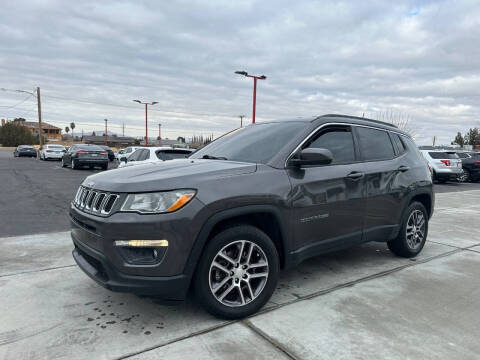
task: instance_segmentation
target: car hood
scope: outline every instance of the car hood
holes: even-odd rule
[[[243,174],[255,172],[257,167],[256,164],[221,160],[187,159],[179,159],[160,162],[155,162],[133,166],[107,171],[87,177],[82,184],[82,185],[104,191],[115,192],[138,192],[159,191],[182,188],[190,188],[197,189],[202,182],[208,181],[222,177],[226,178]]]

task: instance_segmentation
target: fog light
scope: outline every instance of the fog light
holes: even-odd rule
[[[168,240],[163,239],[161,240],[118,240],[114,242],[115,246],[128,247],[142,247],[146,248],[155,247],[168,247]]]

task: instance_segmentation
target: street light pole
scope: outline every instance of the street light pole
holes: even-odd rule
[[[105,145],[108,146],[108,132],[107,123],[108,119],[104,119],[105,123]]]
[[[160,123],[158,124],[159,128],[158,143],[159,146],[161,146],[161,125]]]
[[[145,106],[145,144],[148,148],[148,105],[154,105],[158,103],[159,102],[153,101],[155,102],[143,102],[139,100],[131,100],[140,104],[144,104]]]
[[[252,124],[256,123],[255,122],[256,108],[256,96],[257,80],[265,80],[267,76],[263,75],[259,76],[255,75],[251,75],[249,74],[245,71],[235,71],[236,74],[242,75],[246,77],[249,77],[254,79],[253,99]]]
[[[247,117],[244,115],[239,115],[240,120],[241,120],[240,126],[242,129],[243,125],[243,118]]]

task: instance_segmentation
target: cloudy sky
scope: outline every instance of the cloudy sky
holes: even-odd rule
[[[143,134],[144,108],[130,100],[158,101],[149,114],[149,127],[158,132],[158,123],[162,123],[162,135],[170,137],[210,134],[218,135],[239,125],[238,115],[245,114],[251,120],[252,80],[234,74],[235,69],[266,75],[268,80],[259,82],[257,97],[257,121],[337,113],[362,116],[378,117],[387,112],[410,118],[410,125],[419,144],[429,144],[434,134],[441,143],[450,143],[456,132],[480,125],[480,4],[478,0],[466,1],[265,1],[133,1],[2,0],[0,12],[0,89],[0,117],[36,119],[35,99],[27,94],[11,91],[20,89],[30,91],[41,86],[44,121],[63,127],[72,121],[77,123],[77,130],[103,129],[103,118],[108,118],[111,130],[120,134],[123,123],[127,134],[137,136]]]

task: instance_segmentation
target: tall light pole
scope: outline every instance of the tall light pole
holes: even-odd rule
[[[257,80],[265,80],[267,76],[263,75],[259,76],[255,75],[251,75],[249,74],[245,71],[235,71],[236,74],[242,75],[246,77],[249,77],[254,79],[253,99],[252,124],[256,123],[255,122],[256,102],[256,96]]]
[[[159,146],[161,146],[161,123],[158,124],[159,128],[158,143]]]
[[[240,115],[237,117],[239,117],[241,121],[240,124],[241,129],[243,126],[243,118],[247,117],[244,115]]]
[[[108,130],[107,125],[108,119],[104,119],[105,123],[105,145],[108,146]]]
[[[148,148],[148,105],[154,105],[158,103],[158,102],[155,101],[151,102],[143,102],[139,100],[134,100],[132,101],[136,102],[140,104],[144,104],[145,106],[145,144]]]

